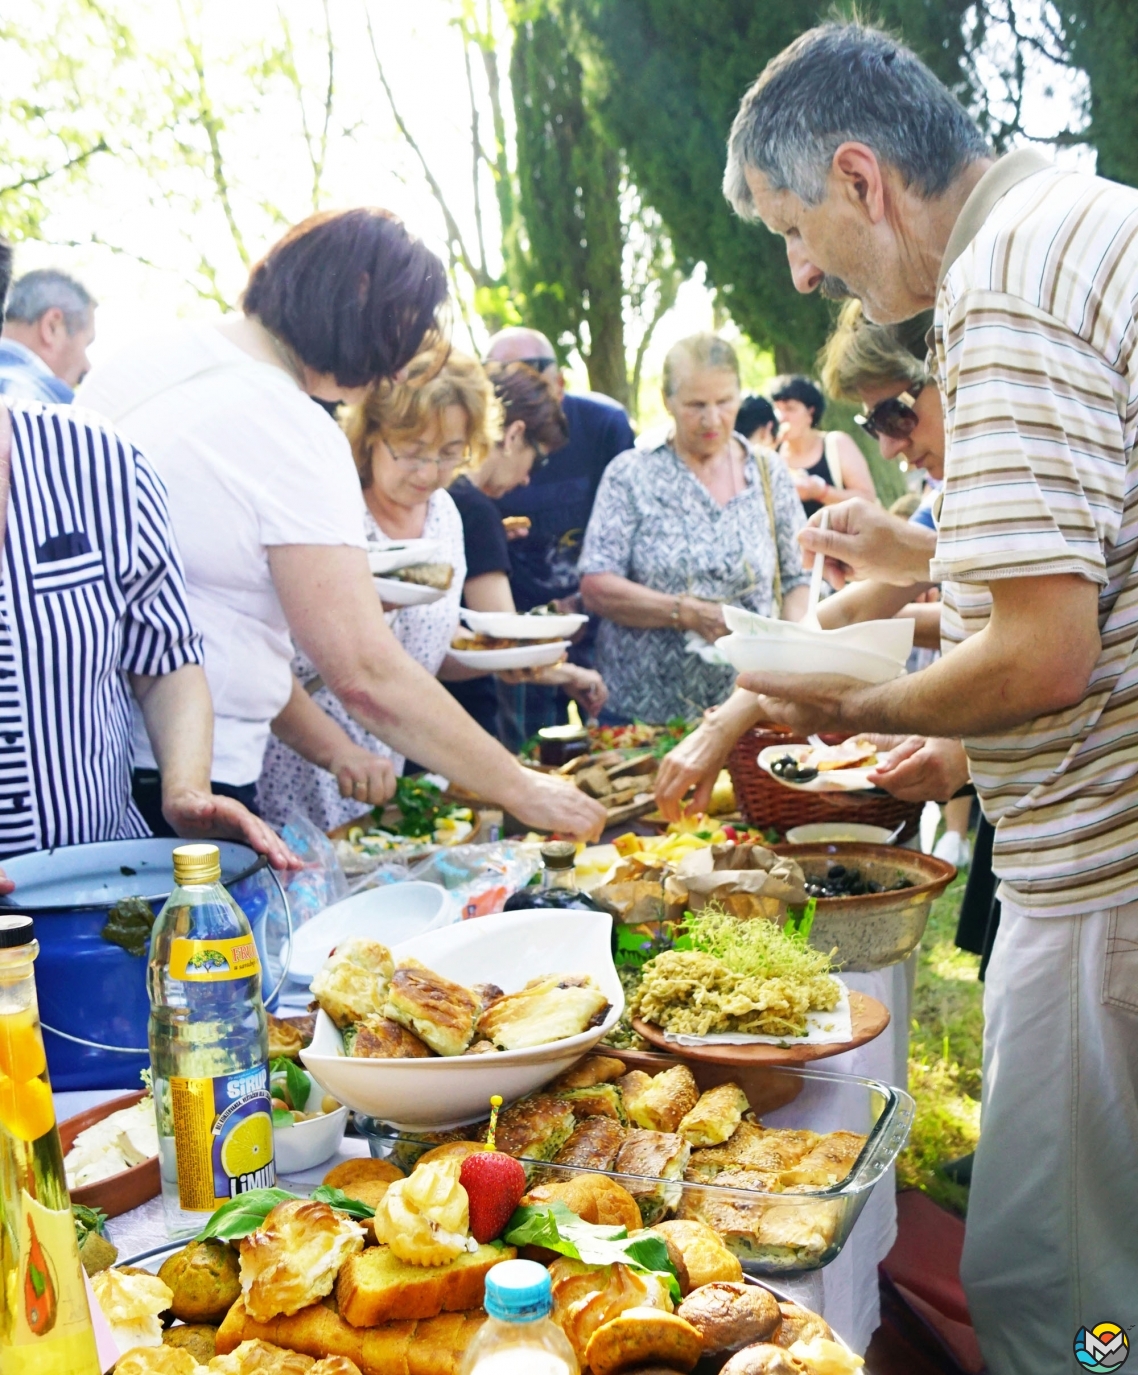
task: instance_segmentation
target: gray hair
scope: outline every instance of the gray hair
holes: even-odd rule
[[[740,381],[740,368],[737,355],[732,345],[718,336],[709,332],[703,332],[678,340],[668,351],[664,359],[662,383],[665,397],[671,397],[678,388],[677,368],[681,361],[686,362],[695,368],[725,369],[733,372],[737,381]]]
[[[49,309],[58,308],[62,312],[68,333],[74,334],[88,323],[97,302],[82,284],[64,272],[54,269],[42,269],[29,272],[13,283],[7,306],[6,319],[26,323],[36,323]]]
[[[723,188],[726,198],[742,218],[755,218],[754,202],[744,174],[747,167],[762,173],[775,191],[790,191],[810,206],[825,199],[828,175],[835,150],[846,141],[864,142],[926,200],[941,195],[967,165],[992,153],[982,134],[956,98],[913,53],[885,32],[852,23],[827,23],[806,32],[770,61],[743,99],[731,129]]]

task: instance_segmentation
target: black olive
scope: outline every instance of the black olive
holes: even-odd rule
[[[870,880],[867,885],[868,892],[872,894],[878,894],[882,892],[882,885],[874,880]]]
[[[827,877],[833,880],[837,880],[846,876],[847,870],[844,865],[831,865],[828,870]]]

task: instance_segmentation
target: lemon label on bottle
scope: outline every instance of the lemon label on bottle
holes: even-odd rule
[[[169,966],[170,977],[181,981],[210,982],[247,978],[262,972],[255,942],[251,934],[237,937],[212,940],[176,938],[171,943]]]
[[[169,1081],[174,1131],[180,1206],[185,1210],[207,1213],[246,1192],[275,1185],[275,1174],[268,1066],[264,1065],[240,1073],[212,1078],[171,1077]]]

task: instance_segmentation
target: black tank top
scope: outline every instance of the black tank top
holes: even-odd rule
[[[812,476],[820,477],[828,484],[832,484],[832,472],[828,460],[825,447],[826,433],[822,432],[823,452],[819,460],[808,468],[802,471]],[[807,519],[822,508],[823,502],[810,500],[802,502]]]

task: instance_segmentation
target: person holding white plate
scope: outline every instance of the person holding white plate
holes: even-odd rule
[[[495,500],[528,483],[534,464],[564,445],[568,431],[557,393],[543,376],[523,363],[491,364],[486,369],[502,409],[502,434],[489,448],[481,462],[452,482],[449,491],[459,509],[465,534],[467,575],[462,597],[464,606],[479,612],[516,613],[509,577],[510,565],[506,531]],[[439,674],[455,697],[489,734],[499,735],[499,697],[493,677],[447,659]],[[591,716],[599,713],[607,698],[607,688],[599,672],[567,662],[548,667],[500,674],[505,681],[524,681],[562,687]]]

